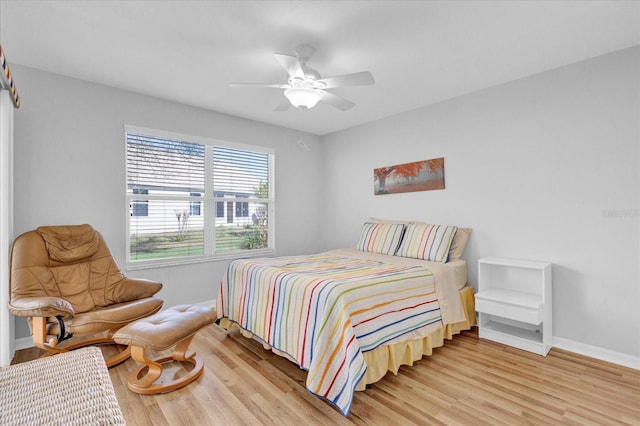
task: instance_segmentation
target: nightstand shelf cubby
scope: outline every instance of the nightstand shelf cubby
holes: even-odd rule
[[[478,291],[476,295],[476,309],[479,314],[479,337],[488,339],[546,356],[552,345],[552,303],[551,299],[552,279],[552,267],[551,263],[503,258],[483,258],[478,261]]]

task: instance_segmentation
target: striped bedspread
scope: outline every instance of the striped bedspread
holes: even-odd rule
[[[218,316],[236,323],[273,347],[287,354],[308,372],[306,387],[310,392],[333,403],[345,416],[349,412],[355,388],[367,368],[362,354],[404,334],[429,324],[441,321],[441,313],[434,283],[434,275],[429,269],[419,266],[384,263],[376,260],[343,256],[328,252],[315,255],[232,261],[221,284],[217,305]]]

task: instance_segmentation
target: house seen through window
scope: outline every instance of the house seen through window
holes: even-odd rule
[[[129,263],[167,263],[239,255],[245,255],[249,251],[257,252],[272,249],[273,199],[271,172],[274,154],[265,148],[235,144],[126,126],[127,161],[127,195],[129,210],[127,217],[128,259]]]

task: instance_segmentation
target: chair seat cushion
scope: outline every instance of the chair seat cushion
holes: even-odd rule
[[[129,323],[151,315],[159,311],[162,307],[163,301],[154,297],[150,297],[134,301],[111,305],[110,306],[75,315],[72,319],[65,321],[65,327],[67,332],[76,333],[90,333],[99,332],[112,329],[117,329]],[[48,327],[48,334],[59,334],[59,327],[56,322],[52,322]]]

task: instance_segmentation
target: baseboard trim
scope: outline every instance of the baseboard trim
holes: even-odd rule
[[[565,350],[604,361],[613,363],[634,369],[640,370],[640,357],[636,357],[602,348],[585,344],[567,339],[556,337],[554,335],[553,342],[553,347]]]
[[[15,351],[26,349],[36,346],[34,344],[33,338],[29,336],[29,337],[20,338],[14,340],[15,348],[14,346]]]

